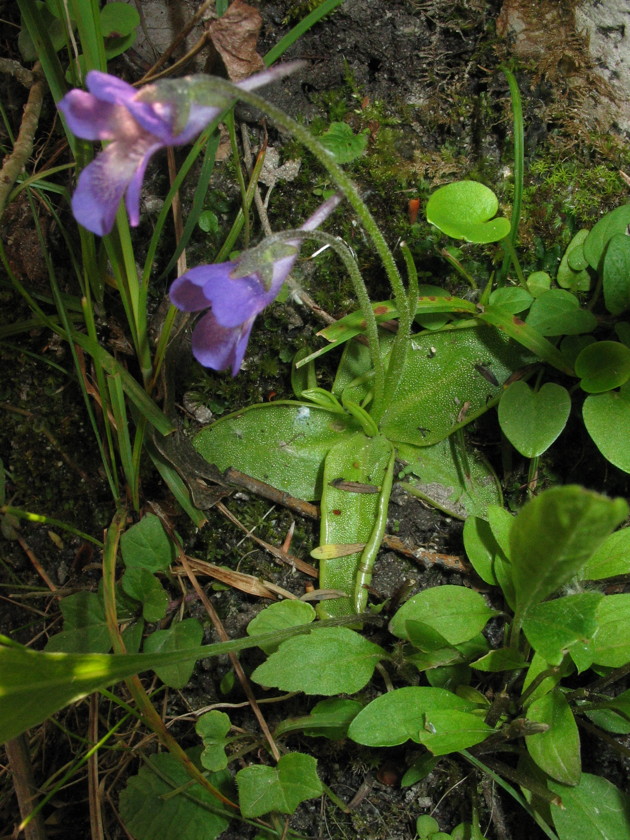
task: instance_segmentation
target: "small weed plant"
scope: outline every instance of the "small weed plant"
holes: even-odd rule
[[[319,138],[253,91],[303,67],[274,63],[294,40],[342,1],[320,3],[266,58],[267,68],[237,83],[207,76],[151,77],[138,87],[107,73],[107,62],[130,47],[139,21],[128,4],[18,0],[23,22],[19,43],[25,62],[38,57],[61,118],[78,175],[71,202],[76,229],[67,226],[57,201],[59,168],[18,180],[8,201],[26,190],[44,203],[66,237],[75,296],[68,295],[49,256],[50,295],[43,299],[18,280],[2,247],[4,268],[38,324],[55,333],[70,349],[115,509],[103,542],[85,534],[103,553],[99,591],[79,591],[60,600],[63,627],[40,651],[0,638],[0,736],[12,740],[72,702],[98,691],[126,718],[140,717],[164,749],[146,758],[121,792],[117,808],[128,835],[140,840],[162,838],[164,825],[177,825],[180,840],[218,839],[234,819],[254,827],[258,840],[300,836],[289,824],[300,803],[324,796],[345,807],[319,778],[316,758],[289,745],[293,737],[351,741],[373,754],[408,744],[416,745],[400,784],[413,787],[453,756],[493,780],[550,840],[618,840],[630,832],[630,797],[611,782],[582,770],[580,727],[598,735],[627,759],[628,748],[614,738],[630,733],[630,594],[607,585],[630,574],[628,504],[573,484],[537,489],[540,460],[563,434],[570,417],[580,417],[601,458],[622,473],[630,473],[630,204],[617,208],[572,238],[554,277],[540,270],[525,276],[517,253],[523,177],[523,127],[516,78],[506,69],[514,111],[515,185],[511,219],[500,215],[495,192],[477,181],[461,180],[436,189],[426,205],[426,220],[443,236],[498,258],[481,279],[467,271],[457,244],[441,251],[467,289],[459,296],[438,285],[420,283],[412,251],[402,242],[398,260],[344,167],[364,153],[368,138],[337,121]],[[319,505],[318,588],[303,600],[286,592],[249,622],[246,637],[204,645],[200,619],[170,610],[175,568],[191,584],[222,634],[214,608],[194,577],[194,562],[168,516],[146,512],[140,469],[155,469],[196,527],[206,524],[205,510],[229,490],[231,471],[246,475],[284,496]],[[353,283],[358,309],[320,330],[320,346],[302,350],[291,363],[294,399],[239,406],[187,440],[159,383],[168,379],[172,348],[193,316],[192,353],[200,365],[238,377],[257,316],[281,294],[308,240],[332,253]],[[395,487],[464,520],[464,547],[478,587],[447,585],[424,589],[399,605],[370,601],[370,582],[387,527],[390,498]],[[255,108],[319,162],[327,180],[322,204],[287,229],[250,243],[250,219],[263,153],[245,180],[238,158],[233,108],[237,100]],[[227,711],[215,707],[196,716],[193,746],[184,749],[165,724],[139,675],[151,670],[165,689],[183,690],[199,660],[229,654],[260,723],[260,733],[236,727]],[[228,126],[243,203],[213,262],[187,268],[182,258],[200,225],[220,237],[219,217],[203,206],[218,147],[218,123]],[[529,462],[526,501],[515,514],[505,506],[497,474],[463,433],[470,422],[494,410],[505,442]],[[136,243],[143,179],[154,153],[192,145],[172,181],[148,242]],[[341,212],[353,214],[380,259],[392,292],[389,300],[371,301],[353,249],[323,229]],[[308,713],[267,726],[256,701],[269,689],[314,697]],[[474,801],[469,820],[444,833],[432,815],[417,815],[417,840],[479,840],[484,837]],[[134,364],[124,364],[104,347],[99,329],[109,305],[123,311]],[[170,304],[156,340],[148,332],[150,292],[162,294],[168,279]],[[164,266],[154,264],[170,210],[174,210],[178,243]],[[198,168],[189,217],[182,221],[174,198],[194,164]],[[320,388],[315,363],[337,347],[342,352],[329,389]],[[236,654],[257,647],[266,657],[247,678]],[[4,503],[4,518],[33,515]],[[216,1],[216,15],[229,21],[232,7]],[[243,574],[212,567],[229,584]],[[127,700],[110,688],[124,681]],[[106,143],[94,156],[93,141]]]

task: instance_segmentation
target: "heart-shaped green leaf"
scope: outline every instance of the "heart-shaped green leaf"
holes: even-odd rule
[[[239,793],[239,801],[243,817],[254,818],[273,811],[291,815],[301,802],[320,796],[322,792],[322,786],[317,774],[315,757],[299,753],[288,753],[280,758],[275,768],[259,764],[247,767],[239,771],[236,776]]]
[[[518,452],[528,458],[537,457],[547,450],[564,429],[570,413],[571,401],[568,391],[563,387],[554,383],[545,383],[537,393],[523,381],[519,380],[511,384],[503,394],[499,403],[498,416],[502,431]]]
[[[475,243],[489,243],[498,241],[506,237],[510,232],[510,222],[505,218],[494,218],[498,208],[498,199],[491,189],[478,182],[465,180],[446,185],[435,191],[429,199],[426,209],[427,220],[449,236]]]
[[[630,383],[626,383],[622,388],[604,393],[589,396],[585,401],[583,407],[583,418],[585,426],[591,437],[602,454],[608,461],[623,471],[630,473],[630,441],[627,433],[630,428]]]
[[[575,361],[575,374],[581,378],[580,387],[588,393],[597,394],[619,387],[627,382],[630,378],[630,348],[620,342],[608,341],[599,341],[589,345],[580,352]]]
[[[598,322],[592,312],[580,308],[578,299],[571,293],[562,289],[552,289],[535,299],[527,316],[526,323],[544,336],[571,335],[591,332]]]

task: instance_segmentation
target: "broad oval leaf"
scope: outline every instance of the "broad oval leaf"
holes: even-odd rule
[[[388,692],[376,698],[357,715],[350,725],[348,732],[349,737],[358,743],[373,747],[396,746],[408,740],[419,742],[419,733],[424,723],[424,715],[449,710],[468,712],[475,708],[472,703],[442,688],[424,687],[405,687]]]
[[[510,529],[510,548],[511,574],[515,591],[517,616],[520,620],[533,605],[544,600],[581,571],[589,558],[609,533],[613,531],[627,515],[628,505],[622,498],[613,500],[574,485],[548,489],[523,507]]]
[[[359,430],[358,423],[348,414],[333,413],[310,403],[279,401],[271,404],[255,405],[234,413],[201,430],[193,441],[194,446],[206,460],[223,470],[233,467],[292,495],[303,500],[315,500],[321,497],[324,458],[330,449],[345,434]]]
[[[520,380],[511,384],[503,394],[499,403],[498,412],[499,423],[504,434],[519,453],[528,458],[537,457],[548,449],[564,429],[571,410],[571,399],[567,389],[557,384],[549,382],[544,384],[539,391],[534,391],[524,381]]]
[[[484,722],[483,718],[467,711],[439,709],[435,711],[424,713],[423,722],[416,739],[426,747],[435,756],[445,755],[462,750],[482,742],[492,734],[494,730]]]
[[[476,243],[489,243],[498,241],[506,237],[510,232],[510,222],[505,218],[494,218],[498,209],[498,199],[492,190],[477,181],[464,180],[446,185],[436,190],[430,197],[426,207],[427,220],[450,237]]]
[[[628,433],[630,426],[630,383],[627,383],[617,391],[612,391],[587,397],[583,406],[583,418],[586,429],[603,456],[612,464],[625,472],[630,473],[630,439]]]
[[[173,624],[167,630],[157,630],[147,638],[144,647],[145,653],[159,653],[183,651],[193,649],[201,645],[203,637],[203,628],[197,619],[189,618]],[[173,688],[183,688],[192,674],[197,657],[194,655],[176,664],[155,667],[155,672],[164,683]]]
[[[555,807],[551,811],[555,827],[559,840],[621,840],[627,836],[630,824],[630,797],[606,779],[602,777],[584,773],[578,785],[571,788],[552,781],[548,785],[562,800],[563,808]]]
[[[446,585],[426,589],[412,597],[396,612],[389,625],[390,632],[399,638],[408,639],[407,621],[419,621],[429,626],[442,635],[450,645],[456,645],[469,640],[482,630],[489,619],[498,613],[488,607],[480,594],[461,586]]]
[[[598,605],[596,612],[597,628],[593,638],[593,660],[595,664],[611,667],[621,667],[630,661],[630,594],[625,594],[606,595]]]
[[[608,536],[591,557],[584,568],[583,576],[584,580],[599,580],[611,577],[630,573],[630,528],[624,528]]]
[[[547,724],[547,731],[527,736],[525,741],[528,752],[536,764],[552,778],[567,785],[575,785],[579,783],[581,774],[581,759],[579,731],[571,710],[563,694],[556,689],[534,701],[527,709],[527,720]]]
[[[348,628],[320,628],[316,633],[287,640],[266,661],[256,668],[251,678],[260,685],[277,687],[285,691],[301,691],[307,694],[333,695],[343,693],[352,694],[364,687],[369,681],[379,660],[386,656],[385,651]]]
[[[400,383],[389,401],[380,424],[381,432],[393,442],[426,446],[438,442],[487,411],[502,391],[503,382],[516,370],[532,361],[534,357],[497,330],[484,325],[443,332],[422,334],[412,337]],[[371,386],[365,375],[372,369],[368,347],[354,342],[346,346],[333,388],[334,392],[361,404]],[[391,347],[392,337],[384,336],[381,340],[385,364]]]
[[[597,607],[603,595],[597,592],[583,592],[535,605],[530,610],[523,624],[523,630],[531,646],[551,665],[560,665],[566,651],[577,645],[587,645],[591,640],[597,628],[595,617]]]

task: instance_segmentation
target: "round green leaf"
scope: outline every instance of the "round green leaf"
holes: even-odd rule
[[[461,586],[445,585],[424,590],[411,598],[396,612],[389,625],[390,632],[399,638],[408,639],[407,621],[421,621],[441,634],[449,644],[456,645],[469,640],[482,630],[489,618],[498,613],[488,607],[480,594]]]
[[[628,434],[630,427],[630,382],[618,390],[589,396],[584,402],[583,411],[584,424],[591,437],[602,454],[608,461],[623,471],[630,473],[630,442]]]
[[[475,243],[489,243],[498,241],[506,237],[510,232],[510,222],[505,218],[493,218],[498,210],[498,199],[491,189],[478,182],[465,180],[446,185],[435,191],[429,199],[426,209],[427,220],[449,236]]]
[[[628,827],[630,823],[630,797],[605,778],[599,776],[583,773],[578,785],[574,787],[567,787],[555,782],[550,782],[549,786],[562,800],[563,808],[555,807],[552,810],[554,824],[559,840],[576,840],[581,837],[585,840],[619,840],[628,836]]]
[[[498,416],[501,429],[515,449],[527,458],[537,457],[547,450],[564,429],[570,413],[571,401],[568,391],[563,387],[554,383],[545,383],[538,392],[533,391],[524,381],[520,380],[511,384],[501,397],[498,408]]]
[[[126,36],[132,33],[140,24],[140,17],[136,8],[132,5],[122,2],[109,2],[103,8],[100,13],[100,21],[103,38],[118,38]]]
[[[526,282],[527,288],[533,297],[537,298],[549,291],[551,283],[551,277],[546,271],[536,271],[527,276]]]
[[[494,306],[501,308],[513,314],[519,314],[531,306],[533,299],[533,295],[528,291],[522,287],[515,286],[513,287],[502,287],[497,289],[492,292],[489,299],[489,303]]]
[[[575,361],[575,374],[581,378],[580,385],[582,389],[588,393],[597,394],[619,387],[630,379],[630,348],[620,342],[608,341],[599,341],[589,345],[582,350]]]

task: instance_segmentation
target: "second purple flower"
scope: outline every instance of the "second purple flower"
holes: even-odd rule
[[[218,370],[230,369],[234,377],[239,371],[256,316],[275,299],[292,269],[299,252],[300,240],[283,241],[270,239],[253,249],[242,253],[237,260],[218,264],[197,266],[174,280],[170,290],[170,299],[175,306],[186,312],[196,312],[212,307],[198,322],[192,334],[192,348],[194,356],[202,365]],[[339,196],[334,196],[322,205],[299,229],[305,231],[316,230],[340,202]]]

